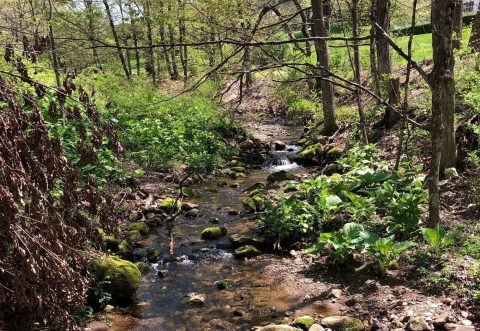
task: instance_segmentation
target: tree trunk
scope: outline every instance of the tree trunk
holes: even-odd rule
[[[368,145],[368,140],[367,127],[366,120],[361,98],[361,91],[358,86],[356,89],[356,96],[360,120],[360,124],[362,135],[363,142]],[[359,44],[358,40],[354,40],[353,52],[354,72],[355,77],[355,81],[360,87],[361,83],[361,72],[360,57]],[[358,25],[359,25],[358,10],[358,4],[359,0],[352,0],[351,16],[352,20],[352,35],[355,39],[359,36]]]
[[[140,74],[140,56],[138,48],[138,34],[136,30],[134,28],[132,32],[133,36],[133,40],[135,49],[135,54],[136,66],[137,76],[141,75]]]
[[[128,79],[130,79],[130,73],[127,67],[126,61],[124,57],[124,55],[121,48],[119,40],[113,20],[108,2],[107,0],[102,0],[106,11],[112,33],[115,43],[118,56],[122,65],[122,67],[127,78]]]
[[[393,78],[391,53],[390,46],[385,38],[383,38],[381,31],[377,30],[376,44],[377,58],[378,73],[381,83],[381,87],[388,97],[389,103],[392,105],[398,104],[400,99],[399,83],[398,79]],[[375,18],[377,24],[389,35],[390,30],[390,0],[377,0]],[[388,107],[387,108],[384,117],[382,121],[386,128],[390,128],[400,119],[399,115]]]
[[[477,10],[477,12],[473,22],[470,39],[469,40],[469,45],[475,53],[476,52],[480,50],[480,5]]]
[[[334,133],[338,129],[334,109],[334,97],[333,84],[329,81],[330,77],[329,71],[330,69],[330,63],[329,50],[327,40],[317,40],[315,42],[315,46],[319,70],[321,77],[317,82],[317,88],[321,88],[322,96],[322,101],[324,120],[324,134],[329,135]],[[312,7],[313,35],[316,37],[328,37],[328,19],[323,11],[327,0],[311,0]]]
[[[153,86],[154,85],[156,85],[156,74],[155,61],[153,43],[152,32],[150,5],[150,1],[147,1],[145,7],[146,11],[147,27],[147,35],[149,50],[148,48],[147,55],[148,53],[147,59],[149,70],[152,77]]]
[[[438,184],[441,171],[446,167],[455,165],[456,159],[456,151],[454,131],[455,86],[454,77],[454,61],[452,40],[453,28],[453,22],[455,6],[455,0],[433,0],[431,9],[432,41],[434,66],[432,71],[430,84],[432,87],[432,126],[431,130],[432,142],[432,156],[430,168],[429,183],[429,191],[430,195],[429,206],[430,216],[428,225],[431,227],[439,223],[439,193]]]
[[[96,47],[96,40],[95,42],[96,37],[94,24],[93,17],[94,13],[93,8],[93,0],[86,0],[85,2],[85,6],[87,10],[88,22],[88,28],[89,38],[92,48],[92,50],[94,61],[97,67],[103,72],[103,68],[99,59],[98,52]]]
[[[455,37],[454,35],[453,44],[453,48],[456,49],[461,49],[462,41],[463,19],[463,0],[455,0],[456,4],[455,3],[454,21],[453,26]]]
[[[184,43],[186,37],[185,14],[185,4],[183,0],[178,0],[179,12],[178,16],[179,30],[179,42],[180,44]],[[180,46],[180,57],[183,73],[183,79],[186,84],[188,77],[188,57],[187,46]]]
[[[49,22],[49,35],[51,46],[52,64],[55,76],[56,82],[57,87],[60,88],[61,86],[60,76],[59,69],[58,56],[56,48],[53,30],[51,22]]]
[[[303,10],[303,9],[299,0],[292,0],[296,8],[296,9],[300,14],[300,15],[302,22],[301,31],[304,39],[305,38],[309,38],[310,36],[308,32],[308,20],[307,16]],[[305,48],[306,56],[309,57],[311,56],[311,46],[309,41],[305,41]]]
[[[176,50],[174,46],[171,46],[171,50],[170,54],[171,56],[172,76],[171,78],[174,80],[178,80],[179,77],[177,64],[176,61]],[[170,45],[174,45],[175,43],[174,35],[174,31],[173,27],[171,23],[168,23],[167,26],[169,35],[169,39]],[[172,10],[170,2],[169,1],[167,8],[168,13],[171,14]]]
[[[174,77],[174,74],[170,60],[169,50],[166,44],[166,39],[165,24],[161,21],[159,28],[159,33],[162,46],[162,50],[166,65],[167,70],[171,79],[175,78]],[[161,15],[164,15],[164,6],[162,1],[160,4],[160,11]]]
[[[376,9],[377,3],[376,5],[377,0],[372,0],[371,3],[370,15],[370,19],[372,26],[370,30],[370,49],[369,53],[370,57],[370,67],[373,85],[375,94],[379,95],[381,94],[380,89],[380,80],[378,70],[376,55],[376,30],[374,26],[376,22]]]

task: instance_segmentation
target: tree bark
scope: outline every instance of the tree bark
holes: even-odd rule
[[[145,7],[146,11],[147,27],[147,36],[149,48],[147,52],[148,53],[147,60],[147,61],[149,65],[149,70],[152,77],[153,86],[154,85],[156,85],[156,74],[155,61],[153,44],[152,31],[151,16],[150,5],[150,1],[146,1],[146,5]]]
[[[94,61],[97,67],[103,72],[103,68],[99,58],[95,40],[96,38],[94,22],[93,17],[94,13],[93,6],[93,0],[85,0],[85,6],[87,11],[88,21],[88,28],[89,38],[92,48],[92,50]]]
[[[179,8],[178,9],[179,15],[178,13],[179,33],[179,42],[180,44],[184,43],[186,36],[185,13],[185,2],[182,0],[178,0],[178,4]],[[186,84],[188,77],[188,57],[187,46],[180,46],[180,58],[182,67],[183,75],[183,79]]]
[[[161,21],[159,28],[159,33],[162,46],[162,50],[166,65],[167,70],[171,79],[175,78],[174,77],[174,74],[170,59],[170,55],[169,54],[170,52],[166,44],[166,39],[165,24]],[[160,11],[161,15],[164,15],[164,6],[163,2],[160,2]]]
[[[480,5],[477,10],[477,12],[473,22],[470,39],[469,40],[469,45],[472,49],[474,52],[478,52],[480,49]]]
[[[58,88],[61,88],[61,83],[60,79],[59,66],[58,56],[56,48],[55,40],[52,25],[50,21],[49,24],[49,34],[51,50],[52,62],[53,69],[55,74],[56,84]]]
[[[454,12],[455,8],[455,0],[433,0],[431,9],[432,41],[434,66],[431,73],[432,99],[432,125],[431,129],[432,143],[432,155],[430,167],[429,182],[429,209],[430,213],[429,222],[430,227],[435,226],[440,221],[439,212],[439,191],[438,184],[441,171],[447,167],[455,165],[456,159],[456,152],[454,126],[455,92],[454,71],[454,61],[452,40]]]
[[[463,0],[455,0],[456,4],[455,3],[454,22],[453,28],[454,30],[453,49],[461,49],[462,41],[463,19]]]
[[[393,78],[391,53],[389,44],[385,38],[383,38],[381,31],[377,30],[376,41],[377,61],[378,73],[381,84],[381,88],[386,92],[390,104],[394,105],[398,104],[400,99],[399,84],[398,79]],[[390,31],[390,0],[377,0],[375,18],[377,24],[388,34]],[[390,128],[401,118],[398,114],[389,108],[387,108],[384,117],[382,121],[386,128]]]
[[[315,46],[317,58],[317,63],[320,69],[320,73],[322,78],[317,81],[317,88],[321,89],[322,95],[322,101],[324,120],[324,134],[329,135],[333,134],[338,129],[334,109],[334,92],[332,83],[326,80],[331,79],[328,72],[330,69],[330,63],[329,50],[327,40],[315,40]],[[328,37],[328,18],[325,14],[324,10],[328,0],[311,0],[312,7],[313,35],[317,37]]]
[[[102,0],[105,7],[105,8],[114,39],[118,56],[122,65],[122,67],[127,78],[127,80],[131,78],[124,55],[121,48],[120,43],[113,20],[111,13],[111,11],[107,0]]]

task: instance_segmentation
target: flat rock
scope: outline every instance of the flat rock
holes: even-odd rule
[[[195,305],[200,306],[204,304],[206,298],[204,294],[188,293],[184,298],[183,302],[191,305]]]
[[[258,329],[256,330],[259,331],[301,331],[300,329],[293,327],[289,325],[283,324],[278,325],[272,324],[265,326]]]
[[[349,316],[331,316],[325,318],[321,320],[321,326],[332,329],[334,331],[362,331],[365,329],[362,321],[356,318]]]

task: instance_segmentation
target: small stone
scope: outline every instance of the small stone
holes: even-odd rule
[[[412,317],[409,321],[407,325],[407,330],[412,331],[425,331],[432,330],[426,321],[424,316],[418,316]]]
[[[295,331],[300,330],[296,328],[286,324],[280,324],[278,325],[272,324],[265,326],[258,329],[256,330],[259,331]]]
[[[200,306],[204,304],[205,300],[206,299],[204,294],[203,294],[190,293],[186,295],[183,301],[185,303],[193,305],[197,305]]]
[[[219,219],[217,218],[212,218],[211,220],[210,218],[210,223],[214,224],[218,224],[219,223]]]
[[[115,307],[111,305],[106,305],[104,309],[105,312],[110,313],[113,311],[114,311]]]
[[[229,215],[239,215],[240,213],[240,211],[235,209],[229,209],[228,212]]]
[[[247,258],[251,258],[261,254],[261,252],[254,246],[250,245],[246,245],[236,249],[234,252],[235,257],[239,259]]]
[[[330,289],[327,295],[328,298],[337,298],[337,299],[342,297],[342,291],[341,289],[333,288],[331,289]]]
[[[472,321],[471,321],[467,319],[463,320],[460,322],[462,325],[468,326],[472,326],[473,325]]]
[[[157,272],[157,276],[160,278],[166,278],[168,274],[168,270],[164,269],[162,270],[158,270]]]
[[[148,248],[146,254],[147,260],[150,262],[156,262],[160,256],[161,254],[160,250],[155,248]]]
[[[325,330],[321,325],[317,324],[313,324],[308,330],[309,331],[325,331]]]
[[[245,312],[243,310],[236,308],[235,310],[234,308],[233,315],[237,317],[241,317],[245,315]]]
[[[190,203],[186,202],[188,203],[183,203],[182,207],[185,211],[189,211],[194,209],[198,209],[199,208],[198,204],[192,203]]]
[[[213,227],[208,227],[202,230],[202,231],[201,235],[202,239],[211,240],[219,239],[227,234],[227,230],[225,227],[219,226],[211,226]]]
[[[461,311],[460,314],[462,318],[466,318],[465,319],[469,317],[469,313],[465,311]]]
[[[315,319],[312,317],[308,315],[307,315],[296,318],[292,323],[292,327],[293,326],[300,328],[305,331],[308,331],[311,326],[315,323]]]
[[[362,321],[353,317],[347,316],[331,316],[325,318],[321,320],[321,325],[324,327],[329,328],[336,331],[363,331],[365,328]]]
[[[190,210],[185,213],[185,217],[190,218],[195,218],[199,216],[200,212],[198,209],[192,209]]]

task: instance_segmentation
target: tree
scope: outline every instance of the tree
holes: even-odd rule
[[[470,39],[469,40],[469,46],[476,52],[480,50],[480,6],[479,6],[473,22]]]
[[[455,6],[454,19],[454,23],[453,27],[454,31],[453,48],[456,49],[460,49],[461,47],[462,42],[463,20],[463,0],[455,0],[456,2]]]
[[[321,78],[317,82],[317,89],[321,89],[324,120],[324,133],[327,135],[333,134],[338,128],[334,108],[334,95],[333,84],[329,81],[330,75],[330,60],[328,43],[326,39],[315,39],[315,46],[317,57],[317,61]],[[312,35],[316,37],[328,37],[328,17],[325,11],[331,4],[329,0],[312,0],[312,16],[313,26]]]

